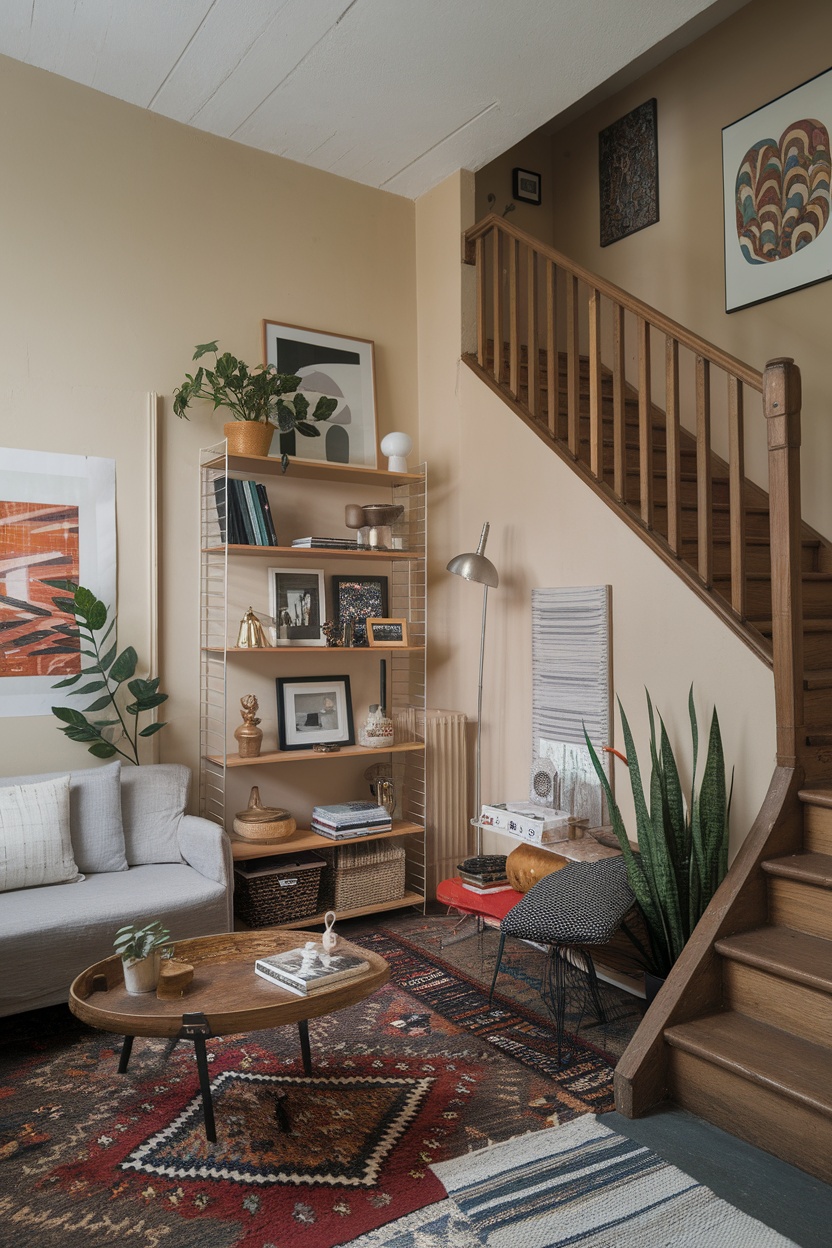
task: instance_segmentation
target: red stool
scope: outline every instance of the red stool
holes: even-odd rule
[[[436,895],[438,901],[466,915],[471,915],[480,920],[491,918],[499,923],[506,915],[522,898],[523,894],[513,889],[509,891],[494,891],[490,894],[476,894],[465,888],[459,878],[451,878],[443,881],[438,885]]]

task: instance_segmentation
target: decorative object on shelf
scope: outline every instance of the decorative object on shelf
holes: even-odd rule
[[[387,618],[388,577],[375,576],[332,576],[332,605],[335,618],[345,627],[349,624],[352,628],[352,638],[351,643],[344,639],[344,645],[364,646],[368,645],[366,625],[366,618]]]
[[[108,608],[89,590],[70,581],[53,580],[46,583],[73,596],[52,599],[56,605],[74,619],[74,641],[96,661],[80,672],[56,683],[53,688],[69,688],[75,696],[98,694],[86,710],[87,714],[107,711],[111,718],[88,720],[85,713],[69,708],[52,706],[52,712],[61,722],[59,729],[71,740],[89,744],[88,752],[98,758],[109,758],[117,754],[131,763],[139,765],[138,737],[149,738],[166,726],[164,722],[154,722],[139,730],[138,721],[140,714],[153,710],[167,700],[168,695],[158,691],[159,679],[133,678],[139,658],[131,646],[118,653],[115,641],[116,617],[108,624]],[[133,700],[123,705],[118,691],[125,682]],[[73,687],[81,678],[92,680],[77,691]],[[125,715],[133,718],[132,732]]]
[[[348,527],[358,530],[358,546],[378,550],[394,549],[394,540],[391,527],[405,514],[403,505],[383,504],[364,505],[350,504],[345,507],[345,522]]]
[[[552,761],[547,758],[534,758],[531,768],[529,790],[529,801],[534,804],[546,808],[555,809],[559,808],[559,797],[558,774]]]
[[[402,618],[394,619],[368,617],[365,623],[368,642],[370,647],[389,648],[405,647],[409,644],[407,620]]]
[[[321,938],[321,942],[324,949],[327,953],[331,953],[336,947],[338,942],[338,937],[334,930],[334,925],[336,921],[336,913],[330,910],[325,914],[324,919],[325,930]]]
[[[194,976],[194,965],[172,959],[162,961],[156,992],[157,1000],[175,1000],[184,996]]]
[[[698,751],[698,727],[691,685],[688,701],[692,746],[690,800],[684,802],[676,760],[660,715],[660,738],[657,742],[653,704],[647,692],[652,766],[648,806],[632,734],[620,700],[619,707],[635,811],[637,838],[641,852],[634,855],[606,773],[587,735],[586,740],[592,762],[608,799],[613,827],[626,863],[627,879],[643,913],[649,931],[651,951],[644,950],[645,969],[660,977],[668,974],[727,871],[730,808],[733,779],[729,790],[726,784],[724,756],[716,708],[712,716],[706,757],[698,794],[695,789]]]
[[[538,206],[541,204],[541,177],[540,173],[516,167],[512,169],[512,194],[514,199],[526,203]]]
[[[599,135],[600,244],[603,248],[659,221],[659,207],[657,119],[657,100],[652,98],[602,130]]]
[[[393,721],[386,716],[383,708],[376,704],[372,704],[369,708],[367,719],[359,730],[358,738],[359,744],[368,748],[377,748],[382,749],[394,744],[394,728]]]
[[[277,842],[285,840],[292,836],[296,829],[296,820],[284,809],[265,807],[261,802],[258,785],[251,788],[248,807],[234,816],[233,830],[236,835],[247,841]]]
[[[317,753],[336,753],[340,751],[341,746],[333,743],[317,743],[312,746],[313,751]]]
[[[275,644],[297,646],[323,646],[327,643],[322,630],[322,623],[325,612],[325,599],[324,576],[320,569],[270,567],[268,571],[269,581],[270,611],[275,621]]]
[[[316,677],[276,678],[279,746],[281,750],[295,750],[310,749],[317,744],[353,745],[355,741],[349,675],[322,678]]]
[[[155,991],[158,982],[163,952],[172,953],[172,948],[169,944],[170,931],[162,926],[161,921],[156,920],[142,927],[127,925],[117,931],[113,944],[114,951],[122,958],[125,988],[129,994],[138,995]]]
[[[830,122],[832,118],[832,69],[826,71],[722,129],[726,312],[737,310],[829,278],[832,273],[832,224],[829,219],[830,155]]]
[[[240,648],[265,648],[268,643],[262,625],[258,616],[250,605],[240,624],[236,645]]]
[[[214,409],[224,407],[233,413],[233,420],[223,426],[230,454],[267,456],[275,428],[284,436],[298,432],[308,438],[320,438],[318,423],[328,420],[338,406],[337,398],[321,395],[310,418],[308,397],[301,392],[304,388],[302,378],[291,371],[278,372],[273,365],[259,365],[252,369],[228,352],[219,355],[217,341],[196,346],[192,359],[196,361],[209,354],[216,356],[213,370],[201,364],[194,375],[187,374],[184,382],[174,392],[174,413],[187,419],[187,409],[194,399],[212,400]],[[282,457],[284,472],[288,464],[288,456]]]
[[[465,579],[483,585],[483,601],[481,627],[477,711],[477,727],[474,818],[478,820],[481,808],[481,749],[483,668],[488,587],[496,588],[499,584],[498,572],[492,563],[484,554],[490,526],[486,521],[483,526],[477,550],[461,554],[453,558],[447,565],[448,571]],[[476,849],[480,852],[482,841],[482,828],[476,827]]]
[[[412,438],[404,432],[391,432],[382,439],[380,446],[381,453],[388,457],[388,471],[403,473],[407,472],[407,456],[411,453],[413,446]]]
[[[328,405],[329,423],[325,438],[304,448],[299,458],[372,467],[377,467],[374,353],[372,341],[317,331],[263,320],[264,357],[268,365],[299,377],[298,397],[319,395]],[[281,452],[292,457],[296,454],[294,427],[281,430]]]
[[[240,758],[250,758],[259,756],[261,748],[263,735],[262,731],[258,726],[261,722],[257,715],[259,707],[258,700],[254,694],[249,694],[241,697],[241,714],[244,722],[235,729],[234,736],[238,743]]]
[[[507,856],[506,869],[509,881],[515,890],[522,893],[528,892],[540,879],[561,869],[567,865],[568,859],[558,854],[531,844],[520,844]]]
[[[341,624],[337,621],[327,621],[323,624],[322,629],[326,642],[326,646],[332,648],[341,647],[343,643],[343,632]]]
[[[389,810],[387,802],[380,800],[380,794],[388,792],[388,800],[392,800],[392,809],[395,809],[395,787],[393,779],[393,768],[389,762],[381,762],[372,765],[364,771],[364,777],[368,782],[370,790],[378,805],[383,806]]]

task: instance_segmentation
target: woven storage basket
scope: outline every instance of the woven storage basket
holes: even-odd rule
[[[322,900],[321,905],[333,909],[337,912],[362,908],[387,901],[397,900],[405,895],[405,851],[403,846],[386,842],[377,846],[350,845],[324,852],[329,862],[321,892]]]
[[[249,860],[238,865],[235,870],[235,914],[251,928],[288,922],[314,914],[317,910],[321,878],[326,863],[323,858],[310,852],[303,852],[288,858],[277,856]]]

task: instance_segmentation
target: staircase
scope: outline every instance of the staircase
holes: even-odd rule
[[[477,352],[463,361],[667,563],[774,672],[778,760],[767,798],[732,867],[616,1070],[616,1104],[621,1113],[639,1117],[665,1098],[832,1182],[832,792],[832,707],[832,544],[800,520],[800,377],[791,360],[775,360],[761,374],[499,218],[491,215],[465,235],[465,260],[477,267]],[[765,420],[769,466],[769,492],[745,474],[745,420]],[[712,419],[721,432],[722,459],[712,447]]]

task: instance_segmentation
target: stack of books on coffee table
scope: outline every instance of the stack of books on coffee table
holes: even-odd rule
[[[386,809],[369,800],[362,800],[328,805],[314,806],[312,814],[311,827],[314,832],[333,840],[343,840],[392,830],[392,819]]]
[[[502,854],[468,859],[458,865],[457,870],[463,888],[477,895],[483,896],[499,892],[512,891],[512,886],[508,880],[506,872],[506,858]]]

